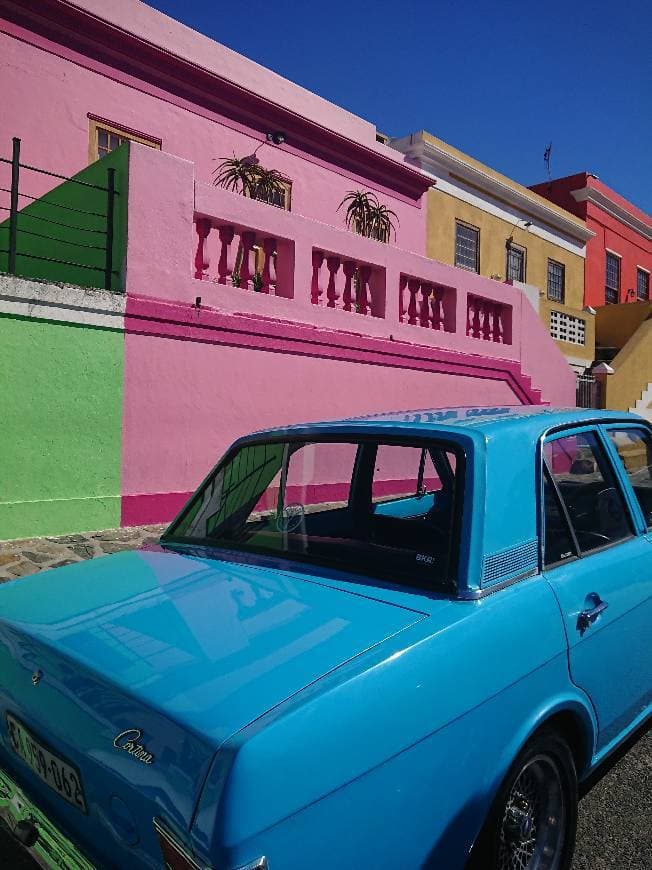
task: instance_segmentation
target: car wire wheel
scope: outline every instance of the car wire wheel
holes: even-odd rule
[[[558,870],[565,838],[566,810],[560,773],[554,760],[547,755],[538,755],[528,760],[514,780],[505,805],[500,834],[498,861],[498,870]]]
[[[577,775],[573,755],[564,737],[553,728],[545,728],[533,735],[514,760],[497,793],[482,829],[473,847],[466,866],[468,870],[571,870],[577,823],[578,800]]]

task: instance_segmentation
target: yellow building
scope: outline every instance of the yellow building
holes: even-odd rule
[[[581,219],[424,131],[391,141],[391,145],[406,154],[412,162],[433,178],[433,185],[428,193],[427,252],[430,257],[501,281],[510,280],[522,289],[537,310],[572,367],[580,374],[593,362],[595,350],[595,314],[583,305],[586,243],[593,234]]]

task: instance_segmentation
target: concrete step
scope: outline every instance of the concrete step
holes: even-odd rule
[[[649,383],[642,393],[641,398],[637,400],[634,407],[630,407],[630,412],[638,413],[639,414],[652,422],[652,383]]]

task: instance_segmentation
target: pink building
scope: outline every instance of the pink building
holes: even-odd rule
[[[83,305],[76,289],[40,290],[41,308],[10,309],[0,293],[0,312],[46,318],[56,304],[57,318],[79,323],[79,309],[93,305],[95,330],[105,315],[123,336],[120,467],[118,500],[122,524],[168,520],[232,439],[256,427],[384,410],[457,405],[574,404],[575,378],[529,302],[518,289],[425,258],[425,193],[432,181],[404,162],[404,156],[377,141],[375,127],[136,1],[42,0],[37,3],[0,2],[0,60],[6,154],[11,136],[21,137],[23,162],[70,176],[126,139],[130,140],[125,295],[119,303],[85,293]],[[256,149],[262,164],[281,171],[291,181],[278,207],[214,187],[210,179],[220,157],[251,155]],[[389,245],[347,232],[338,203],[350,189],[372,191],[401,221]],[[39,533],[74,530],[70,522],[42,521]],[[26,192],[39,197],[52,184],[34,175]]]

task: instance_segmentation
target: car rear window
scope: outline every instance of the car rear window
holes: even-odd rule
[[[296,440],[249,443],[228,455],[192,499],[163,537],[163,543],[193,543],[238,551],[280,555],[303,562],[308,561],[365,574],[380,575],[401,583],[452,588],[457,554],[456,531],[460,506],[459,485],[461,457],[454,449],[437,443],[405,444],[366,439],[362,441]]]

